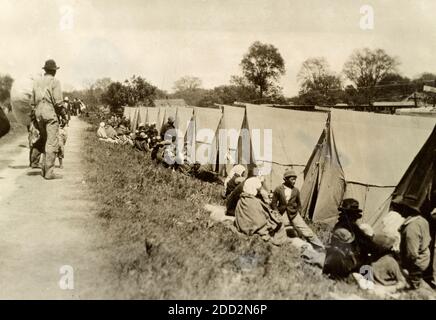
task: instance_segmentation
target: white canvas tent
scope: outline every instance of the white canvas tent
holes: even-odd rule
[[[343,198],[356,198],[365,212],[361,221],[376,227],[378,223],[389,208],[389,198],[405,171],[432,131],[436,120],[428,118],[389,115],[332,109],[325,129],[307,165],[305,181],[301,191],[301,196],[303,204],[303,215],[314,221],[334,224],[337,220],[338,213],[337,209]]]
[[[131,111],[131,130],[132,132],[136,130],[138,124],[139,112],[139,107],[133,107]]]
[[[210,165],[211,169],[215,169],[217,157],[217,132],[222,116],[222,112],[220,109],[212,108],[206,108],[194,107],[194,126],[189,126],[187,133],[187,141],[190,148],[188,151],[188,156],[191,161],[197,161],[205,165]],[[213,132],[213,138],[207,135],[208,132]]]
[[[141,106],[140,105],[139,110],[138,121],[137,119],[138,126],[141,123],[146,124],[147,116],[147,108],[143,106]]]
[[[234,164],[238,162],[238,145],[245,114],[245,108],[225,105],[221,106],[223,116],[220,125],[218,138],[219,162],[219,166],[218,170],[220,175],[227,176]]]
[[[179,133],[182,139],[183,138],[184,138],[188,129],[188,128],[193,116],[193,107],[177,107],[175,126]]]
[[[288,168],[292,168],[298,175],[296,186],[298,187],[302,184],[304,175],[304,169],[309,159],[323,129],[325,125],[327,114],[323,112],[311,112],[290,110],[259,105],[246,104],[246,116],[243,127],[249,129],[250,135],[250,159],[240,159],[240,161],[250,162],[249,170],[255,165],[261,165],[262,169],[266,175],[266,185],[268,189],[273,190],[283,182],[283,174]],[[268,134],[271,134],[271,140],[268,139]],[[241,153],[244,153],[242,146]],[[243,138],[242,136],[242,144],[244,144]]]
[[[158,113],[156,127],[159,132],[164,122],[166,112],[166,108],[168,107],[158,107],[159,111]]]
[[[154,107],[148,107],[147,110],[146,124],[157,123],[158,121],[158,117],[159,109]]]

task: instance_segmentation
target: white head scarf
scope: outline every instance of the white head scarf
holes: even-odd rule
[[[253,177],[246,180],[243,187],[243,192],[251,195],[256,196],[259,190],[261,189],[262,185],[261,181],[256,177]]]
[[[245,168],[243,165],[237,164],[239,165],[235,165],[230,171],[224,182],[224,186],[225,190],[227,187],[227,183],[232,179],[236,172],[240,177],[245,172]]]
[[[102,127],[106,126],[105,125],[104,121],[103,123],[102,121],[99,126]]]

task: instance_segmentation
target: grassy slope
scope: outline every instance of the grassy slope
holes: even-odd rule
[[[287,245],[277,248],[256,237],[248,238],[236,234],[222,224],[213,224],[203,208],[205,203],[219,203],[220,186],[205,183],[155,165],[149,158],[126,147],[101,143],[95,137],[96,126],[86,134],[84,155],[87,168],[86,179],[100,208],[98,214],[107,229],[107,245],[113,253],[114,271],[120,283],[119,298],[169,299],[331,299],[329,292],[339,292],[344,297],[350,294],[357,294],[363,297],[372,297],[358,289],[356,285],[333,281],[324,277],[317,268],[304,264],[292,247]]]

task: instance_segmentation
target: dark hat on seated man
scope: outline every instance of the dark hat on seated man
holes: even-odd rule
[[[355,199],[351,198],[347,198],[342,201],[341,206],[337,209],[342,212],[353,213],[357,214],[361,216],[362,216],[362,211],[359,207],[359,202]]]

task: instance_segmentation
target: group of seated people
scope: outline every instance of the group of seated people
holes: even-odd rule
[[[259,170],[257,175],[248,178],[244,178],[246,169],[243,165],[235,165],[224,182],[224,191],[223,196],[226,200],[226,215],[235,216],[235,224],[238,230],[243,233],[248,235],[259,234],[264,240],[270,240],[275,244],[281,244],[287,241],[288,234],[297,235],[309,242],[316,251],[324,251],[324,245],[321,241],[306,223],[300,214],[301,203],[299,190],[295,185],[297,174],[292,170],[287,170],[283,176],[283,184],[277,186],[274,192],[270,193],[266,190],[264,177]]]
[[[113,115],[105,122],[101,122],[97,132],[98,140],[123,145],[127,144],[132,146],[136,150],[146,153],[151,152],[151,159],[167,168],[171,169],[207,182],[219,182],[218,174],[198,162],[190,162],[186,154],[186,144],[182,150],[178,150],[176,133],[174,125],[175,121],[174,117],[169,116],[166,123],[162,127],[159,133],[155,122],[148,124],[140,123],[134,133],[130,131],[130,121],[123,117],[123,118]]]
[[[113,114],[106,122],[101,122],[97,131],[97,135],[100,141],[124,145],[129,145],[138,150],[147,152],[155,146],[160,139],[155,123],[151,123],[150,125],[140,124],[135,132],[131,132],[130,127],[130,121],[124,117],[120,117]]]
[[[326,275],[334,279],[345,279],[351,276],[363,287],[365,282],[380,285],[393,291],[401,289],[418,289],[424,282],[424,274],[430,267],[430,244],[431,240],[429,224],[425,218],[411,210],[404,210],[400,213],[404,220],[398,232],[389,233],[383,231],[375,234],[371,226],[360,222],[364,212],[359,208],[359,202],[352,198],[343,199],[339,209],[339,219],[331,231],[329,242],[324,245],[300,215],[301,209],[300,192],[295,186],[297,175],[293,170],[287,170],[283,176],[283,182],[270,194],[264,186],[264,179],[262,175],[245,178],[246,168],[241,165],[234,165],[224,183],[223,197],[226,201],[226,215],[235,216],[234,224],[238,231],[250,236],[256,234],[276,245],[286,243],[290,237],[299,237],[311,244],[314,250],[323,259],[318,264]],[[434,285],[435,279],[430,279],[429,284]]]
[[[361,284],[366,281],[383,286],[389,286],[396,290],[404,288],[415,289],[420,287],[423,282],[424,274],[429,270],[432,252],[430,248],[431,240],[429,222],[416,211],[404,209],[400,213],[404,220],[398,232],[391,233],[383,232],[375,233],[370,225],[360,222],[364,212],[359,207],[359,202],[352,198],[344,199],[338,209],[339,213],[338,221],[331,231],[330,238],[325,245],[301,216],[301,206],[300,192],[296,186],[297,174],[291,169],[286,170],[283,176],[283,183],[276,187],[273,192],[268,192],[261,166],[256,168],[252,176],[247,177],[245,166],[237,164],[231,169],[224,182],[223,197],[226,201],[226,215],[234,217],[234,224],[238,231],[249,236],[256,234],[265,240],[277,245],[282,245],[294,237],[298,237],[306,241],[317,255],[315,265],[322,267],[323,273],[334,279],[344,279],[352,276]],[[130,124],[127,119],[113,116],[106,123],[101,122],[97,134],[100,140],[121,144],[129,144],[137,150],[151,153],[151,158],[165,167],[208,182],[216,182],[220,181],[216,172],[197,162],[190,163],[186,154],[186,145],[182,150],[178,150],[173,117],[169,117],[159,133],[154,123],[149,125],[139,124],[138,129],[133,133],[129,131]]]

